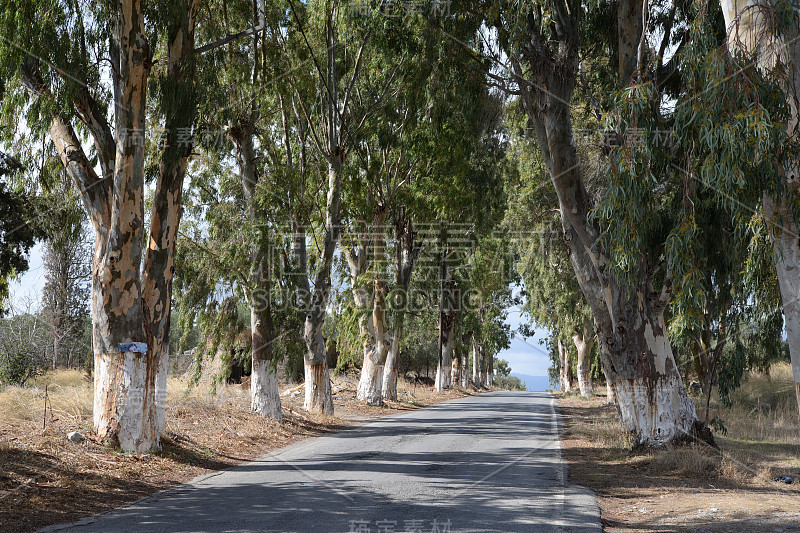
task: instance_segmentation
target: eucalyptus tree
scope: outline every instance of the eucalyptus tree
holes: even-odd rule
[[[375,7],[336,0],[304,3],[290,2],[290,22],[285,32],[287,46],[292,46],[307,63],[315,79],[315,94],[307,95],[301,92],[290,71],[286,75],[311,145],[327,165],[327,200],[314,270],[303,333],[306,344],[305,365],[305,409],[332,415],[333,409],[323,329],[331,285],[331,272],[341,228],[342,174],[355,165],[344,166],[348,157],[358,145],[365,122],[382,108],[383,101],[392,88],[392,76],[377,77],[378,83],[365,73],[365,65],[369,64],[375,52],[376,33],[382,27],[383,3]]]
[[[800,26],[795,7],[789,2],[765,3],[741,0],[720,0],[727,33],[728,48],[748,67],[755,65],[769,84],[778,84],[783,90],[788,111],[782,118],[785,125],[788,144],[796,144],[798,139],[800,78],[797,67],[800,63]],[[779,283],[798,406],[800,410],[800,244],[797,237],[800,232],[800,225],[796,208],[798,163],[797,150],[784,150],[778,175],[781,180],[777,183],[760,183],[763,193],[763,213],[773,237],[774,261]],[[757,107],[751,111],[751,122],[761,121],[763,115]],[[750,130],[752,138],[764,137],[763,130]],[[766,150],[763,154],[774,153]]]
[[[563,233],[579,286],[592,312],[602,364],[617,401],[617,407],[624,428],[634,433],[636,445],[659,445],[700,435],[711,438],[697,419],[695,408],[685,389],[670,344],[664,314],[672,294],[672,258],[666,242],[686,236],[679,227],[665,233],[658,219],[675,196],[660,197],[659,189],[650,187],[638,197],[622,196],[620,186],[610,186],[599,201],[589,194],[586,181],[591,169],[581,162],[577,152],[570,105],[580,80],[579,67],[582,47],[597,45],[584,39],[588,28],[603,18],[591,18],[599,6],[588,6],[588,12],[581,3],[569,0],[551,0],[522,4],[499,3],[488,21],[498,32],[498,43],[508,58],[507,80],[512,82],[528,116],[558,200]],[[608,25],[597,35],[606,52],[617,57],[638,58],[634,61],[619,61],[616,87],[624,88],[646,71],[641,51],[646,47],[640,35],[631,35],[628,29],[637,27],[637,10],[627,10],[617,3],[618,33],[613,36]],[[659,183],[660,179],[649,173],[646,160],[638,160],[637,174]],[[619,253],[619,243],[631,242],[636,246],[632,253]],[[610,142],[612,154],[624,158],[625,148],[619,150]],[[618,233],[608,233],[609,223],[616,219]],[[610,176],[616,172],[616,157],[611,159]],[[639,89],[635,82],[627,91]]]
[[[250,310],[251,407],[254,412],[278,421],[282,419],[279,393],[273,359],[275,336],[273,304],[273,286],[276,266],[273,251],[280,250],[279,231],[283,224],[281,205],[281,182],[287,176],[278,170],[285,162],[286,147],[279,148],[282,138],[280,121],[270,118],[278,116],[279,99],[275,95],[279,89],[271,82],[278,73],[275,64],[279,58],[279,44],[276,36],[286,21],[281,6],[270,4],[269,8],[262,2],[222,2],[222,18],[217,20],[219,39],[256,21],[250,36],[229,42],[215,52],[218,57],[207,55],[201,65],[211,71],[205,93],[208,99],[201,118],[215,131],[223,131],[232,145],[235,156],[239,191],[233,196],[243,204],[242,237],[249,268],[240,288]],[[225,107],[213,105],[224,96]]]
[[[543,160],[536,152],[534,142],[526,133],[527,121],[521,116],[520,101],[515,99],[506,109],[505,121],[509,139],[509,156],[512,166],[507,174],[507,194],[515,198],[506,213],[504,224],[513,234],[525,296],[523,311],[537,324],[551,331],[552,343],[557,350],[560,389],[568,393],[572,389],[573,375],[568,344],[571,339],[577,351],[577,374],[579,388],[583,396],[592,396],[593,390],[590,375],[591,356],[594,340],[591,311],[581,290],[570,262],[569,247],[562,237],[557,195],[548,184],[549,176]],[[577,149],[584,165],[594,156],[592,147],[579,142]],[[586,119],[576,110],[574,120],[585,123]]]
[[[146,451],[158,446],[163,427],[174,252],[180,215],[183,180],[192,145],[179,137],[191,132],[195,111],[193,58],[196,21],[200,12],[198,0],[177,0],[150,6],[140,0],[123,0],[117,3],[93,2],[90,6],[70,3],[5,1],[0,12],[2,76],[4,83],[4,136],[9,139],[20,132],[16,124],[25,122],[35,132],[47,131],[80,196],[96,235],[92,277],[93,350],[95,359],[94,428],[98,436],[128,451]],[[156,156],[156,180],[149,232],[145,237],[145,154],[143,140],[148,133],[147,82],[155,81],[154,120],[162,121],[166,133]],[[95,153],[88,153],[80,139],[87,132]]]

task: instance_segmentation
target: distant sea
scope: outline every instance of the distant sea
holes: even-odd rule
[[[517,376],[525,385],[527,391],[545,391],[552,388],[549,382],[549,378],[546,376],[533,376],[511,372],[511,376]]]

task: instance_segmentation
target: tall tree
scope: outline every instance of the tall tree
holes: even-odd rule
[[[617,400],[617,406],[623,426],[634,434],[638,445],[658,445],[691,437],[701,430],[693,403],[686,392],[673,355],[663,313],[671,297],[671,282],[668,269],[665,277],[659,249],[644,251],[631,261],[627,279],[622,279],[611,260],[615,242],[605,237],[604,225],[614,210],[595,210],[598,204],[589,194],[585,180],[588,170],[580,161],[576,149],[570,106],[579,77],[579,53],[583,42],[583,5],[569,0],[554,0],[518,6],[502,4],[490,22],[498,31],[500,46],[509,58],[509,71],[529,118],[558,199],[564,236],[569,245],[571,261],[579,284],[590,307],[597,332],[601,360]],[[635,53],[641,40],[639,35],[627,35],[618,44],[617,54],[638,56],[634,69],[628,67],[618,74],[623,88],[642,67],[641,54]],[[636,25],[636,14],[625,12],[617,5],[618,17],[631,17],[630,24],[617,24],[620,31]],[[630,209],[643,207],[629,200]],[[630,224],[629,230],[645,230]]]
[[[788,3],[779,2],[766,4],[741,0],[720,0],[727,32],[729,49],[740,54],[748,65],[754,64],[775,83],[782,87],[790,111],[785,122],[787,133],[792,142],[797,143],[800,112],[797,99],[800,94],[800,74],[797,67],[800,63],[800,45],[797,40],[800,35],[800,22]],[[763,203],[764,217],[773,231],[774,257],[782,299],[786,333],[789,346],[798,407],[800,410],[800,244],[797,238],[800,227],[796,210],[793,206],[796,201],[798,165],[796,156],[785,157],[780,174],[781,180],[777,187],[764,190]]]
[[[18,81],[20,85],[6,92],[7,104],[16,105],[16,115],[26,111],[29,125],[48,131],[62,162],[80,195],[95,233],[95,251],[92,272],[93,349],[95,358],[94,427],[98,436],[127,451],[147,451],[157,446],[164,425],[167,361],[174,251],[179,221],[183,180],[192,146],[180,138],[191,132],[195,111],[193,58],[195,27],[199,4],[198,0],[177,0],[157,6],[147,18],[142,0],[124,0],[115,4],[97,3],[90,19],[84,5],[43,2],[8,2],[3,5],[0,21],[2,35],[2,79]],[[167,135],[159,149],[157,177],[148,235],[145,240],[145,163],[144,140],[147,133],[147,87],[149,79],[158,80],[156,107]],[[79,130],[90,133],[100,172],[96,170],[80,139]],[[104,85],[100,66],[107,60],[112,67],[111,88]],[[163,53],[157,73],[150,73],[154,64],[152,44]],[[12,45],[22,39],[28,44],[25,51]],[[27,91],[27,97],[16,89],[21,86]],[[109,110],[113,116],[113,130],[108,118]]]

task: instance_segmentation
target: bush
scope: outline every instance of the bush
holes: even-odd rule
[[[25,385],[27,381],[39,374],[44,372],[47,362],[44,356],[32,347],[14,339],[2,338],[0,342],[0,383],[4,384]]]
[[[48,363],[48,349],[50,345],[46,324],[38,315],[24,314],[0,321],[0,383],[5,384],[24,385],[32,378],[44,372]]]
[[[514,390],[525,391],[526,389],[525,385],[521,381],[519,377],[513,376],[495,376],[493,383],[495,388],[507,390]]]

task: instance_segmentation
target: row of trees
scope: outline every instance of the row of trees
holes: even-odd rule
[[[391,2],[292,2],[95,0],[86,5],[40,0],[2,3],[0,59],[5,145],[32,147],[31,139],[49,139],[94,230],[91,278],[96,432],[125,450],[145,451],[157,445],[164,420],[164,395],[173,308],[186,346],[194,333],[202,353],[237,353],[251,360],[252,410],[280,420],[276,367],[280,359],[305,380],[305,409],[332,415],[329,353],[362,368],[357,397],[372,404],[394,398],[401,357],[436,348],[436,389],[466,382],[470,351],[474,383],[491,384],[493,354],[509,344],[504,312],[518,300],[511,288],[520,273],[526,310],[537,324],[548,328],[566,381],[569,343],[576,347],[579,388],[591,394],[591,353],[596,353],[624,426],[644,446],[709,435],[683,385],[688,360],[708,393],[715,384],[725,396],[748,366],[763,365],[779,347],[784,313],[792,361],[800,361],[794,277],[794,178],[796,111],[792,106],[793,66],[795,15],[776,6],[734,7],[707,2],[646,3],[641,0],[587,3],[576,0],[429,2],[422,11]],[[72,304],[64,299],[48,304],[62,318]],[[75,248],[66,240],[52,243],[56,255]]]
[[[252,409],[262,415],[281,420],[275,361],[303,359],[307,410],[333,414],[327,357],[332,340],[345,352],[359,346],[362,375],[358,397],[373,403],[396,396],[398,360],[405,326],[438,314],[437,389],[466,380],[466,346],[473,345],[476,380],[491,383],[493,354],[508,342],[509,331],[502,323],[512,269],[506,253],[494,260],[506,242],[494,232],[503,215],[501,100],[487,88],[481,69],[462,70],[464,42],[477,46],[476,22],[454,21],[444,6],[431,5],[432,21],[417,14],[394,14],[385,3],[366,8],[337,2],[297,3],[171,1],[155,4],[130,0],[86,5],[43,2],[5,2],[0,13],[5,142],[30,147],[34,138],[52,146],[83,205],[95,236],[91,272],[91,305],[95,392],[94,426],[98,435],[126,450],[145,451],[157,445],[164,421],[165,386],[173,306],[185,337],[200,329],[200,351],[217,352],[221,346],[241,342],[239,312],[249,310],[249,338],[244,344],[252,362]],[[67,252],[76,251],[77,234],[63,234],[47,253],[55,268],[71,276]],[[85,295],[53,300],[54,320],[66,324],[70,308]],[[453,39],[441,40],[444,25]],[[52,165],[44,148],[37,154]]]

